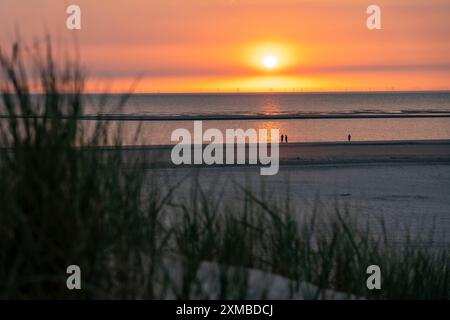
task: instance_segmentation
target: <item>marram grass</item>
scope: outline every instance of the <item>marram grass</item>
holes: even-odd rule
[[[138,164],[123,166],[123,152],[101,152],[96,149],[111,138],[108,122],[99,121],[88,133],[78,117],[83,114],[83,74],[78,64],[73,62],[57,65],[49,41],[43,49],[24,50],[16,43],[10,52],[0,51],[1,84],[0,171],[0,298],[7,299],[80,299],[101,298],[148,299],[208,297],[198,271],[206,262],[218,265],[220,271],[212,280],[218,289],[218,298],[255,298],[249,279],[251,269],[262,270],[292,280],[288,295],[297,291],[301,284],[307,282],[315,285],[317,289],[310,298],[321,298],[324,289],[336,290],[356,297],[374,299],[449,299],[449,258],[447,248],[433,249],[409,237],[400,244],[392,245],[386,232],[376,233],[355,219],[356,213],[344,205],[337,205],[331,210],[317,204],[312,213],[289,207],[289,200],[271,201],[247,188],[236,185],[244,196],[234,201],[211,195],[193,178],[190,190],[181,195],[176,185],[166,186],[156,178],[155,169],[148,170]],[[82,272],[83,290],[68,291],[66,287],[66,267],[72,264],[80,265]],[[382,290],[369,291],[366,286],[366,267],[375,263],[383,270]],[[115,130],[114,142],[120,149],[121,141],[120,130]],[[177,262],[176,277],[172,276],[175,266],[169,262],[174,256]],[[37,96],[31,93],[37,85],[42,94]],[[265,299],[267,291],[261,290],[256,296]],[[30,59],[32,68],[27,68],[25,62]],[[385,230],[381,221],[378,229]]]

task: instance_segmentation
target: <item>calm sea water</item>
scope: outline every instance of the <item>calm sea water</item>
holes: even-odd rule
[[[101,95],[85,95],[85,114],[86,118],[100,113],[111,121],[111,132],[119,123],[124,129],[124,144],[172,144],[171,135],[175,129],[184,128],[193,131],[193,117],[203,120],[203,129],[218,128],[224,133],[226,129],[279,129],[281,134],[288,135],[290,142],[346,141],[347,135],[351,133],[353,141],[405,140],[437,140],[450,139],[450,92],[387,92],[383,93],[331,93],[235,94],[137,94],[131,95],[124,106],[119,108],[121,95],[109,95],[105,101]],[[381,115],[399,116],[402,118],[373,118]],[[315,119],[298,119],[307,116],[319,117]],[[270,116],[286,117],[291,119],[275,119]],[[90,127],[95,120],[84,121]],[[136,136],[136,131],[139,126],[141,131]],[[354,119],[355,115],[362,118]],[[432,115],[433,119],[425,117]]]
[[[88,106],[85,114],[96,114],[100,112],[108,116],[113,115],[118,119],[125,120],[131,117],[144,121],[119,121],[125,129],[126,144],[173,144],[170,138],[172,131],[178,128],[185,128],[193,131],[193,121],[187,119],[192,116],[201,117],[214,116],[215,120],[203,121],[204,130],[211,128],[219,128],[224,134],[226,129],[273,128],[279,129],[280,133],[287,134],[290,142],[345,141],[350,133],[354,141],[404,140],[431,140],[450,139],[450,92],[388,92],[384,93],[299,93],[277,94],[136,94],[131,96],[124,108],[117,108],[121,97],[113,94],[102,107],[98,107],[99,95],[87,95]],[[366,117],[362,119],[350,119],[346,118],[336,119],[261,119],[260,116],[275,115],[298,116],[311,114],[320,116],[335,115],[361,115]],[[229,115],[234,116],[252,116],[252,120],[216,120]],[[393,114],[405,116],[404,118],[389,118],[375,119],[370,117],[374,115]],[[442,115],[442,118],[408,118],[410,114],[432,115]],[[135,132],[139,124],[141,129],[136,141]],[[161,116],[165,117],[165,121],[154,121]]]
[[[358,114],[409,113],[413,112],[426,113],[450,113],[450,92],[388,92],[384,93],[314,93],[252,94],[136,94],[131,96],[128,100],[125,108],[119,109],[117,106],[121,97],[117,95],[111,95],[105,105],[101,109],[97,106],[99,99],[99,95],[90,95],[87,100],[88,106],[86,113],[91,114],[99,112],[107,114],[118,114],[152,116],[163,116],[224,115],[290,115],[313,114]]]

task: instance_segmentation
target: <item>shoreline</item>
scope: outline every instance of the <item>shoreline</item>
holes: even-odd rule
[[[295,165],[341,165],[387,163],[412,163],[431,164],[435,163],[450,164],[450,140],[413,141],[372,141],[350,142],[284,143],[279,145],[279,152],[280,166]],[[143,146],[105,147],[95,148],[95,152],[123,152],[125,164],[130,164],[136,160],[147,165],[155,167],[191,168],[208,167],[247,167],[261,166],[258,164],[234,164],[230,165],[218,164],[208,165],[204,164],[194,165],[174,165],[171,161],[171,152],[174,145],[145,145]],[[248,151],[248,144],[245,144],[246,154]],[[82,150],[92,150],[90,147]]]
[[[403,111],[395,113],[371,112],[335,113],[305,113],[283,114],[224,114],[174,115],[156,115],[134,114],[97,114],[93,115],[87,114],[77,117],[77,120],[84,121],[142,121],[151,122],[172,121],[176,122],[181,121],[221,121],[272,120],[330,120],[353,119],[386,119],[435,118],[450,118],[450,111],[441,111],[437,110],[424,112],[420,111]],[[39,119],[43,116],[17,116],[14,118],[24,118]],[[12,117],[8,115],[0,114],[0,119],[8,119]],[[74,119],[73,117],[61,116],[62,119]]]
[[[441,139],[439,140],[391,140],[357,141],[327,141],[305,142],[299,142],[279,143],[280,148],[284,147],[313,146],[358,146],[366,145],[370,146],[375,145],[450,145],[450,139],[446,140]],[[171,148],[177,144],[147,144],[145,145],[136,145],[114,146],[109,146],[99,147],[102,149],[117,149],[119,148],[123,150],[130,149],[130,150],[147,149],[162,149]],[[203,148],[204,147],[209,144],[203,144]],[[245,144],[248,146],[248,143]]]
[[[171,115],[165,116],[157,115],[137,115],[121,114],[87,115],[80,116],[78,120],[89,121],[97,121],[101,120],[106,121],[187,121],[224,121],[267,120],[328,120],[351,119],[387,119],[430,118],[450,118],[450,112],[438,111],[434,112],[413,112],[391,113],[371,113],[367,112],[353,113],[338,113],[316,114],[272,114],[268,115],[262,114],[257,114],[245,115],[235,114],[227,115],[223,114],[213,115]]]

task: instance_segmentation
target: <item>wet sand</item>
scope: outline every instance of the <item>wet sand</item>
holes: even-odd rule
[[[373,232],[382,234],[379,221],[384,221],[391,244],[404,241],[408,234],[416,241],[424,245],[450,248],[450,163],[426,163],[389,163],[357,164],[289,165],[281,166],[277,176],[261,176],[259,168],[253,167],[221,167],[196,169],[190,168],[172,168],[148,170],[149,177],[158,176],[166,187],[181,183],[174,196],[182,199],[191,194],[192,187],[197,182],[209,196],[223,199],[223,203],[232,203],[243,198],[241,186],[248,187],[257,197],[262,197],[269,203],[277,203],[282,209],[289,198],[290,208],[300,217],[313,212],[317,209],[321,212],[333,213],[336,207],[342,210],[348,209],[363,225],[370,223]],[[428,239],[433,239],[433,244],[427,244]]]
[[[183,182],[178,191],[181,197],[189,192],[193,179],[198,179],[203,188],[212,194],[219,191],[222,197],[233,199],[240,196],[236,184],[250,186],[258,195],[260,189],[266,189],[265,194],[282,199],[289,193],[293,207],[308,211],[314,208],[318,199],[325,206],[331,206],[331,210],[336,203],[350,203],[353,210],[363,221],[376,224],[381,219],[385,219],[389,232],[396,242],[405,239],[408,232],[414,237],[433,235],[434,246],[448,246],[450,242],[450,195],[450,141],[439,141],[362,142],[340,143],[292,143],[280,145],[280,154],[281,164],[278,174],[271,176],[261,176],[259,167],[246,165],[234,166],[174,166],[170,160],[170,153],[173,146],[157,146],[125,147],[125,159],[131,162],[138,157],[145,157],[145,163],[156,170],[148,170],[149,176],[157,175],[164,182],[163,186],[168,186]],[[104,152],[117,152],[117,149],[109,148]]]
[[[285,143],[279,145],[280,161],[280,165],[348,164],[357,163],[450,163],[450,140],[435,140],[431,141],[389,141],[363,142],[299,143]],[[136,157],[144,159],[145,162],[152,165],[166,167],[176,167],[172,164],[171,157],[172,145],[164,145],[162,146],[129,146],[122,148],[126,153],[127,162],[132,162]],[[105,152],[117,152],[117,148],[101,148]]]

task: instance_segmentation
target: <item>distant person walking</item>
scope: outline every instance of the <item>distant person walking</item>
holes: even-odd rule
[[[351,134],[348,134],[348,142],[352,141],[351,140]]]
[[[288,137],[289,136],[285,135],[285,142],[288,143]]]
[[[284,139],[284,135],[282,133],[281,138],[281,143],[283,143]]]

